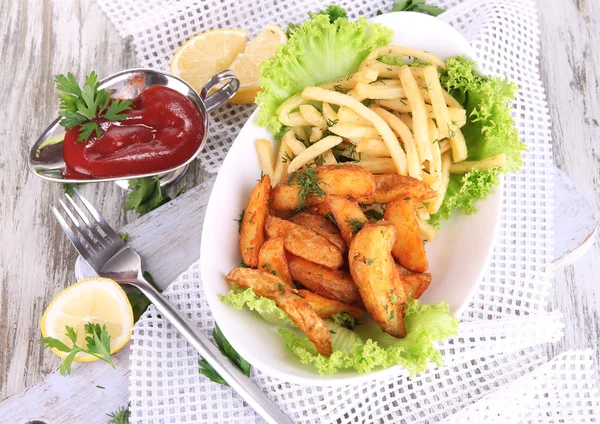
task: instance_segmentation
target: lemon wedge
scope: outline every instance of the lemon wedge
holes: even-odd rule
[[[208,79],[218,72],[228,69],[238,54],[242,53],[246,47],[246,32],[242,30],[230,29],[223,29],[205,32],[194,36],[181,46],[172,59],[170,65],[170,72],[184,80],[200,93]]]
[[[237,56],[229,68],[236,76],[240,81],[240,88],[236,94],[230,101],[230,103],[246,104],[253,103],[256,95],[260,91],[259,78],[260,74],[259,65],[265,60],[271,57],[275,54],[277,47],[287,41],[287,37],[285,31],[280,27],[273,24],[268,24],[253,40],[248,43],[244,52],[237,55]]]
[[[65,326],[72,326],[77,333],[77,339],[76,344],[81,347],[86,347],[84,325],[90,322],[106,325],[107,331],[111,338],[111,354],[122,348],[130,339],[133,326],[133,314],[131,305],[124,290],[114,280],[103,278],[90,278],[82,280],[60,292],[53,300],[43,314],[40,325],[43,336],[57,338],[71,348],[72,343],[65,334]],[[97,360],[97,358],[84,352],[80,352],[74,357],[74,362],[89,362]],[[52,348],[51,350],[63,359],[69,354]]]

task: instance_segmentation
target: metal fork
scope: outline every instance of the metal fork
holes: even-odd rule
[[[291,423],[290,419],[278,409],[276,405],[270,400],[229,359],[222,355],[216,346],[210,342],[186,316],[181,313],[162,296],[143,276],[140,256],[122,240],[120,236],[105,220],[86,198],[75,189],[75,194],[93,218],[93,224],[71,196],[65,195],[72,210],[60,199],[59,202],[66,215],[61,214],[55,206],[51,205],[52,211],[64,231],[81,256],[99,275],[136,288],[152,302],[163,317],[167,319],[233,389],[266,421],[274,424]],[[72,229],[68,222],[72,224]]]

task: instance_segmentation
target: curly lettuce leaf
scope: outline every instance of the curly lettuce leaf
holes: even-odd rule
[[[257,95],[256,102],[259,106],[258,124],[266,128],[276,135],[282,125],[276,117],[276,109],[287,99],[307,87],[338,79],[357,71],[361,62],[374,48],[389,44],[393,34],[391,30],[380,25],[370,24],[363,17],[353,23],[337,15],[333,22],[328,14],[312,14],[310,20],[292,29],[287,43],[279,46],[275,55],[260,65],[260,85],[264,90]]]
[[[242,309],[245,307],[252,311],[256,312],[264,319],[268,322],[274,324],[281,326],[295,326],[287,313],[282,310],[276,305],[274,301],[267,298],[257,296],[251,288],[244,288],[239,286],[235,286],[224,296],[219,296],[220,300],[225,303],[233,306],[237,309]]]
[[[508,165],[504,168],[485,171],[474,170],[463,175],[452,175],[444,201],[439,211],[431,217],[429,222],[438,227],[441,220],[448,219],[455,210],[468,214],[477,212],[475,203],[489,195],[498,183],[500,172],[517,172],[523,165],[521,153],[527,146],[519,140],[518,132],[511,114],[511,106],[518,87],[504,78],[481,76],[474,68],[475,63],[462,57],[457,57],[447,60],[447,69],[441,75],[442,85],[463,105],[467,113],[467,122],[461,129],[466,141],[468,152],[467,160],[475,161],[503,153],[508,157]]]
[[[287,348],[305,364],[311,364],[322,374],[331,374],[343,369],[352,369],[364,373],[377,368],[401,365],[412,375],[425,371],[431,361],[441,366],[442,362],[441,354],[434,343],[458,334],[458,320],[450,315],[449,306],[444,302],[433,305],[424,304],[412,299],[407,303],[405,321],[407,336],[403,339],[396,339],[384,333],[374,321],[370,319],[358,327],[356,333],[356,342],[343,342],[344,349],[337,348],[336,343],[337,334],[332,334],[333,354],[329,357],[317,353],[315,348],[305,335],[295,331],[281,328],[279,332],[284,338]],[[340,332],[340,336],[346,336]]]

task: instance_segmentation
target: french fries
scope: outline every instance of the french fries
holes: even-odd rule
[[[415,272],[426,272],[428,265],[424,244],[421,238],[421,234],[415,213],[412,199],[407,198],[405,199],[397,199],[387,205],[384,215],[384,219],[395,226],[397,233],[397,237],[392,249],[392,253],[399,263],[408,269]]]
[[[290,175],[273,188],[271,208],[275,210],[295,210],[301,207],[314,205],[322,201],[325,195],[332,194],[356,198],[372,195],[375,189],[375,181],[371,173],[359,166],[350,164],[328,165],[312,168],[308,170],[300,170]]]
[[[366,169],[373,174],[384,174],[391,173],[395,172],[396,168],[393,159],[388,157],[386,158],[379,158],[375,160],[369,160],[367,159],[356,162],[356,164]]]
[[[376,186],[373,195],[362,197],[357,199],[358,203],[363,204],[371,204],[375,203],[384,204],[391,202],[395,199],[409,197],[417,201],[426,201],[434,198],[437,194],[433,189],[423,182],[411,177],[394,174],[383,174],[374,176]]]
[[[313,144],[298,154],[291,162],[288,167],[288,173],[292,173],[310,161],[323,154],[343,141],[342,137],[332,136],[328,136]]]
[[[361,64],[360,69],[363,70],[369,62],[387,54],[401,56],[416,58],[425,62],[435,65],[444,69],[446,68],[445,62],[436,56],[428,52],[423,51],[402,46],[392,46],[383,46],[375,49],[365,58]]]
[[[356,318],[360,318],[364,315],[364,310],[358,306],[346,304],[341,302],[318,295],[308,290],[299,289],[298,292],[311,306],[322,319],[331,318],[336,314],[345,312]]]
[[[259,252],[258,269],[263,270],[277,276],[283,280],[289,288],[295,288],[293,282],[288,266],[284,248],[284,243],[282,239],[272,239],[264,242]]]
[[[403,338],[406,334],[403,319],[403,305],[398,301],[398,297],[404,297],[403,289],[399,282],[399,277],[391,251],[396,239],[396,230],[393,225],[382,224],[369,224],[363,227],[353,238],[349,251],[349,264],[352,277],[358,289],[361,298],[367,310],[383,331],[397,338]]]
[[[325,203],[329,205],[329,208],[336,222],[344,242],[349,246],[354,236],[364,225],[368,223],[368,219],[355,201],[350,200],[345,197],[329,195],[325,199]]]
[[[327,124],[321,113],[312,105],[300,105],[299,108],[300,113],[305,120],[311,125],[323,129],[327,129]]]
[[[455,163],[450,166],[449,170],[450,174],[463,174],[471,171],[475,169],[480,170],[487,170],[495,168],[502,168],[506,166],[508,162],[507,156],[503,153],[501,154],[490,157],[477,161],[464,161],[459,163]]]
[[[271,184],[269,176],[265,175],[258,183],[253,190],[243,214],[240,226],[239,243],[239,247],[243,262],[247,265],[253,267],[258,267],[258,262],[259,252],[265,240],[264,232],[265,230],[265,221],[268,215],[268,207],[270,199]]]
[[[284,247],[286,251],[331,269],[339,269],[343,264],[343,260],[342,253],[324,237],[300,225],[277,217],[267,216],[265,227],[265,233],[269,239],[280,238],[284,241]]]
[[[290,220],[295,223],[303,226],[326,238],[328,241],[342,252],[346,252],[348,248],[340,233],[340,230],[327,219],[321,215],[305,212],[301,212],[291,217]],[[323,202],[322,205],[327,205],[327,202]]]
[[[271,144],[271,142],[265,139],[257,139],[255,143],[255,147],[259,161],[260,166],[263,173],[269,176],[272,181],[274,174],[274,169],[273,165],[274,161],[274,153]]]
[[[368,153],[374,156],[381,157],[390,157],[390,153],[382,139],[376,138],[365,138],[357,143],[355,150],[359,153]]]
[[[292,254],[287,254],[288,264],[291,273],[294,280],[299,282],[303,286],[315,293],[322,296],[348,304],[353,304],[360,301],[360,296],[351,276],[347,271],[341,270],[332,270]]]
[[[431,159],[430,141],[428,129],[428,119],[424,100],[420,90],[409,67],[405,65],[400,69],[400,79],[411,109],[413,121],[413,131],[419,157],[421,162]]]
[[[240,286],[250,288],[259,296],[268,298],[272,300],[289,315],[292,321],[306,334],[308,338],[315,346],[318,352],[326,356],[330,356],[333,352],[330,334],[328,329],[324,322],[310,305],[297,291],[286,286],[283,280],[276,276],[264,271],[246,268],[235,268],[229,272],[225,279]]]

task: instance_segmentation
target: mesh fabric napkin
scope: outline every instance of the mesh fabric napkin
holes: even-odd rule
[[[552,385],[558,381],[576,381],[578,394],[585,385],[591,391],[584,408],[573,408],[569,417],[592,418],[598,413],[598,390],[591,376],[589,352],[577,352],[557,359],[550,368],[545,363],[549,360],[540,345],[561,338],[563,326],[560,313],[547,313],[553,254],[553,227],[552,158],[550,124],[544,90],[539,75],[539,44],[537,12],[533,0],[480,1],[439,0],[430,2],[448,10],[438,17],[449,23],[465,36],[474,48],[482,65],[490,74],[507,76],[520,87],[512,112],[522,138],[528,146],[522,171],[504,179],[500,230],[488,268],[469,306],[463,314],[460,334],[441,345],[446,364],[411,379],[401,375],[386,380],[339,388],[308,387],[285,383],[253,370],[252,378],[259,387],[297,422],[438,422],[460,412],[460,422],[472,417],[500,417],[496,399],[505,402],[518,395],[522,407],[537,405],[552,411],[565,403],[564,386]],[[133,335],[130,389],[133,422],[156,423],[210,422],[219,423],[250,423],[262,421],[228,388],[212,383],[198,373],[198,354],[151,307],[137,325]],[[171,57],[181,43],[197,33],[216,28],[237,27],[246,29],[252,39],[267,23],[286,24],[306,20],[308,11],[326,7],[329,2],[292,0],[284,2],[265,1],[241,2],[235,1],[97,0],[123,37],[131,35],[141,66],[167,69]],[[255,107],[234,104],[213,113],[209,132],[210,142],[200,158],[209,172],[217,171],[235,137]],[[209,336],[214,323],[203,295],[198,264],[194,264],[164,293]],[[359,0],[336,2],[348,10],[351,19],[374,16],[378,10],[389,11],[394,1]],[[529,419],[515,410],[509,421]],[[571,373],[570,365],[585,367]],[[533,395],[522,387],[541,391]]]

